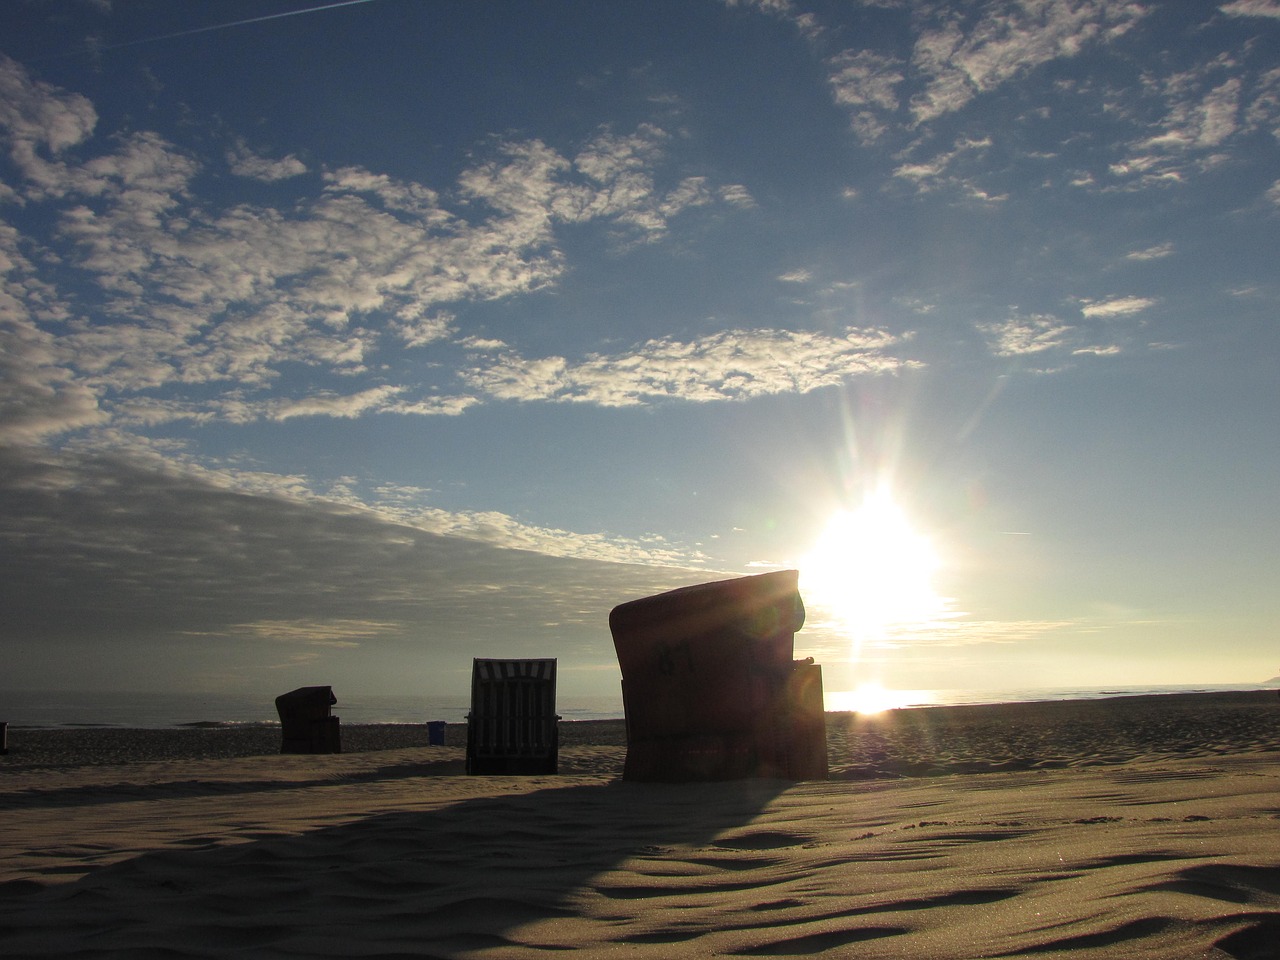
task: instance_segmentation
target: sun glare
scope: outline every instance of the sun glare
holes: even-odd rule
[[[812,549],[800,561],[801,586],[807,605],[833,619],[856,643],[885,638],[896,628],[933,621],[942,611],[943,601],[936,593],[931,580],[939,565],[938,555],[929,540],[914,529],[902,511],[886,493],[869,497],[857,510],[840,512],[830,519]]]
[[[879,713],[908,706],[918,706],[933,702],[928,690],[897,690],[887,689],[876,682],[867,682],[852,690],[829,692],[825,698],[826,710],[853,712],[866,715]]]

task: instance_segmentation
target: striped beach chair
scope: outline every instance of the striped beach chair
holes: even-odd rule
[[[509,774],[555,774],[558,769],[558,716],[556,712],[556,659],[497,659],[477,658],[473,660],[471,708],[468,715],[466,773],[476,775]]]

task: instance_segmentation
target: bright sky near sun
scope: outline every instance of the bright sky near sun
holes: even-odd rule
[[[475,656],[557,656],[565,692],[615,694],[619,678],[606,618],[613,605],[684,584],[798,566],[810,618],[795,646],[823,664],[827,689],[1260,682],[1279,672],[1277,562],[1280,556],[1280,2],[647,0],[643,3],[67,0],[4,3],[0,18],[0,565],[5,687],[280,691],[307,682],[371,692],[458,693]]]

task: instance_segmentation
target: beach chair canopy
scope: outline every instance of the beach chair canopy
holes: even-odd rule
[[[330,686],[308,686],[299,688],[276,697],[275,704],[281,720],[292,719],[318,720],[330,717],[331,713],[330,708],[338,702]]]
[[[621,604],[612,610],[609,621],[622,675],[628,746],[624,778],[665,780],[728,779],[751,776],[785,776],[794,779],[826,778],[825,727],[822,713],[820,668],[811,661],[794,661],[794,633],[802,627],[805,615],[795,570],[694,585]],[[821,730],[821,747],[817,746],[815,726]]]
[[[796,571],[780,571],[756,576],[700,584],[621,604],[611,611],[609,622],[622,674],[628,723],[647,736],[673,735],[693,730],[737,730],[751,725],[762,706],[761,678],[790,670],[794,653],[794,633],[803,626],[805,614]]]
[[[473,660],[471,708],[468,715],[467,770],[468,774],[517,774],[556,773],[558,768],[558,717],[556,713],[556,659],[499,659],[477,658]]]

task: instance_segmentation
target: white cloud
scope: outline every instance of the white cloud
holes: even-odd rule
[[[881,138],[888,129],[886,116],[895,112],[899,106],[898,88],[905,81],[901,61],[867,50],[846,50],[827,60],[828,78],[836,104],[851,109],[850,119],[852,126],[862,142],[871,143]]]
[[[653,168],[661,161],[669,134],[652,124],[643,124],[630,134],[621,135],[607,129],[599,133],[570,161],[539,141],[505,144],[503,159],[480,164],[463,173],[458,182],[465,194],[488,205],[504,215],[504,224],[527,246],[550,244],[554,222],[579,223],[597,219],[612,222],[623,240],[650,241],[664,236],[671,218],[692,207],[708,205],[717,194],[731,204],[744,202],[735,187],[722,187],[713,192],[703,177],[685,177],[668,190],[658,188]]]
[[[296,618],[288,620],[260,620],[249,623],[229,625],[227,632],[233,635],[238,634],[254,639],[337,648],[358,648],[362,641],[397,632],[402,626],[396,622],[345,619],[323,620]]]
[[[47,204],[56,228],[43,237],[22,238],[28,245],[72,245],[56,269],[77,281],[54,289],[30,262],[22,281],[9,280],[11,302],[41,307],[9,319],[12,336],[43,347],[41,391],[24,379],[24,407],[12,406],[7,430],[43,436],[97,422],[113,410],[134,423],[227,416],[239,423],[265,415],[270,406],[245,394],[279,382],[282,368],[345,375],[364,372],[392,338],[411,347],[426,348],[455,336],[456,314],[445,305],[507,297],[551,286],[565,269],[554,231],[563,223],[603,222],[625,243],[663,237],[673,216],[715,203],[744,207],[753,202],[744,187],[687,175],[661,187],[656,177],[670,135],[645,123],[627,135],[601,130],[571,160],[537,140],[504,143],[493,158],[480,160],[458,177],[459,211],[447,209],[436,190],[353,166],[325,172],[320,193],[300,193],[287,210],[245,203],[219,208],[195,194],[200,163],[173,144],[147,130],[105,142],[90,140],[97,119],[89,100],[30,80],[21,67],[5,59],[0,65],[0,139],[24,176],[12,189],[17,202]],[[318,392],[274,409],[274,417],[390,409],[390,400],[353,405],[352,399]],[[237,172],[266,180],[303,171],[296,159],[266,160],[239,144],[229,161]],[[455,413],[473,401],[399,398],[397,411]],[[139,390],[171,393],[130,402]],[[225,392],[210,400],[207,385]]]
[[[647,123],[629,135],[617,135],[608,130],[602,131],[574,158],[574,167],[599,184],[626,184],[627,175],[640,175],[645,186],[638,191],[640,195],[647,195],[652,189],[645,173],[661,155],[664,143],[669,137],[662,129]],[[610,201],[617,202],[611,196]]]
[[[608,537],[598,534],[583,534],[561,529],[540,527],[523,523],[508,515],[496,511],[452,512],[427,507],[413,508],[406,505],[396,509],[380,505],[379,509],[416,529],[437,535],[485,543],[504,549],[528,551],[542,555],[614,563],[693,565],[705,561],[703,554],[680,549],[656,537],[640,540]]]
[[[17,316],[7,309],[13,295],[7,290],[0,290],[0,445],[36,442],[72,430],[104,423],[108,417],[92,390],[75,380],[72,371],[58,361],[58,350],[54,338],[29,321]]]
[[[912,364],[884,352],[899,340],[883,331],[850,329],[844,337],[781,330],[727,331],[690,343],[666,339],[648,341],[632,353],[612,356],[593,355],[578,364],[559,357],[527,359],[511,353],[486,366],[474,367],[463,375],[469,386],[495,398],[507,400],[595,403],[604,406],[634,406],[663,400],[708,401],[737,401],[770,394],[804,393],[860,375],[890,372]]]
[[[364,318],[383,312],[389,330],[410,346],[424,346],[452,337],[456,317],[435,305],[470,298],[495,298],[544,286],[562,269],[553,245],[554,223],[600,217],[644,234],[661,234],[669,217],[715,198],[746,206],[751,196],[737,184],[711,190],[704,177],[686,177],[665,193],[656,189],[650,168],[660,158],[667,135],[657,127],[643,126],[629,136],[600,132],[571,162],[537,141],[505,144],[499,159],[478,163],[458,178],[462,192],[493,215],[466,221],[442,208],[437,192],[353,167],[327,172],[323,194],[299,201],[294,214],[245,204],[219,212],[192,204],[188,197],[198,164],[154,134],[140,133],[78,166],[63,166],[61,192],[84,200],[64,211],[59,231],[80,250],[74,264],[109,291],[92,322],[62,311],[65,330],[56,338],[28,322],[27,330],[62,358],[60,397],[75,399],[72,410],[44,402],[40,426],[21,429],[42,434],[101,422],[110,413],[133,425],[223,417],[233,422],[313,416],[353,417],[373,411],[425,415],[454,415],[479,401],[477,397],[405,397],[403,387],[386,385],[346,395],[323,389],[295,399],[253,399],[242,392],[272,384],[284,362],[346,374],[364,371],[382,333]],[[519,396],[561,364],[573,386],[566,392],[542,388],[531,395],[623,405],[666,395],[697,399],[738,399],[772,392],[805,391],[852,373],[895,368],[899,362],[879,355],[885,341],[851,337],[814,345],[799,334],[779,345],[757,335],[725,334],[719,343],[689,345],[655,341],[643,358],[594,358],[573,367],[556,358],[528,361],[510,356],[468,377],[489,396]],[[222,382],[230,391],[213,399],[130,398],[139,391]],[[461,340],[470,349],[501,350],[502,343]],[[783,361],[771,353],[784,348],[792,354]]]
[[[508,345],[504,341],[497,339],[484,338],[473,336],[469,336],[463,338],[458,341],[459,345],[468,350],[486,352],[492,352],[508,348]]]
[[[1116,344],[1110,344],[1106,345],[1094,345],[1077,349],[1071,352],[1075,355],[1110,356],[1118,355],[1122,352],[1122,348]]]
[[[1276,67],[1259,76],[1252,92],[1253,96],[1244,113],[1246,130],[1262,129],[1268,131],[1275,139],[1280,140],[1280,67]]]
[[[1177,169],[1170,169],[1165,157],[1157,155],[1133,156],[1112,164],[1108,168],[1110,173],[1119,178],[1129,178],[1132,182],[1129,186],[1138,187],[1171,186],[1185,182],[1186,177],[1183,172]]]
[[[407,347],[421,347],[444,339],[453,333],[456,316],[448,312],[441,312],[429,315],[420,314],[413,305],[400,309],[392,325]]]
[[[1085,317],[1106,319],[1134,314],[1143,311],[1159,302],[1152,298],[1134,297],[1130,296],[1113,298],[1105,300],[1084,300],[1081,312]]]
[[[263,420],[281,422],[299,417],[310,416],[352,419],[371,413],[429,416],[457,416],[482,401],[473,395],[431,396],[413,399],[403,397],[409,388],[397,385],[383,385],[351,394],[340,394],[333,391],[318,391],[305,397],[248,399],[230,395],[199,403],[148,398],[113,401],[107,405],[111,422],[119,426],[151,426],[179,421],[206,423],[217,420],[238,424],[245,424]],[[103,422],[105,414],[93,422]]]
[[[1221,54],[1189,70],[1147,79],[1140,96],[1155,101],[1161,115],[1148,126],[1150,132],[1125,145],[1125,155],[1109,165],[1110,172],[1128,189],[1186,183],[1192,174],[1220,167],[1232,159],[1228,147],[1239,135],[1261,128],[1280,129],[1280,69],[1264,76],[1247,88],[1239,63],[1231,55]]]
[[[386,413],[425,416],[459,416],[468,409],[482,402],[478,397],[457,395],[444,397],[432,397],[420,400],[391,402],[380,408]]]
[[[816,39],[823,31],[817,19],[812,14],[800,11],[792,0],[724,0],[726,6],[733,8],[740,6],[754,8],[764,13],[788,22],[798,30],[801,35],[809,39]]]
[[[1126,255],[1125,259],[1136,261],[1147,261],[1165,258],[1174,253],[1174,246],[1170,241],[1140,250],[1132,251]]]
[[[893,176],[902,179],[915,181],[921,183],[937,179],[946,169],[954,154],[937,155],[928,162],[901,164],[893,170]]]
[[[687,209],[711,204],[716,195],[709,187],[705,177],[685,177],[669,190],[660,190],[652,173],[663,156],[669,133],[651,124],[641,124],[632,134],[620,135],[606,129],[589,141],[573,160],[572,169],[586,177],[586,182],[565,180],[566,165],[547,163],[534,174],[543,178],[541,186],[547,196],[543,205],[557,217],[568,222],[581,222],[596,218],[612,220],[628,239],[649,241],[659,238],[666,232],[670,219]]]
[[[26,181],[25,189],[29,194],[42,195],[47,192],[57,193],[67,176],[65,164],[56,159],[69,149],[82,143],[90,137],[97,123],[97,115],[90,101],[79,94],[67,93],[45,83],[31,80],[21,66],[0,54],[0,130],[4,131],[9,156]]]
[[[403,181],[357,167],[345,167],[334,171],[326,171],[323,178],[326,184],[326,190],[335,194],[354,194],[375,198],[382,209],[410,215],[412,222],[432,227],[450,226],[453,221],[452,215],[440,207],[440,198],[437,192],[421,184]]]
[[[913,313],[919,315],[928,315],[934,313],[938,307],[937,303],[912,296],[902,296],[895,298],[895,302]]]
[[[743,208],[750,208],[755,206],[755,201],[747,188],[740,184],[727,184],[720,187],[717,192],[722,201],[732,206]]]
[[[275,182],[292,178],[308,172],[306,165],[291,154],[279,159],[274,159],[254,153],[245,143],[241,142],[228,155],[227,159],[232,172],[237,175],[265,182]]]
[[[1218,9],[1229,16],[1245,17],[1250,16],[1275,18],[1280,19],[1280,4],[1275,0],[1234,0],[1234,2],[1220,5]]]
[[[1241,87],[1241,79],[1233,77],[1199,95],[1194,92],[1183,92],[1187,86],[1193,86],[1197,77],[1181,75],[1169,79],[1166,85],[1172,99],[1168,113],[1161,122],[1161,132],[1135,145],[1135,149],[1143,153],[1150,151],[1171,152],[1218,146],[1236,131]]]
[[[683,180],[671,191],[661,198],[658,205],[658,210],[664,218],[672,217],[688,208],[708,205],[714,201],[714,195],[708,190],[706,177],[688,177]]]
[[[937,29],[924,32],[916,40],[912,59],[914,68],[931,78],[925,90],[911,98],[911,106],[916,122],[925,122],[962,108],[976,95],[976,91],[966,75],[966,71],[954,63],[965,42],[957,23],[949,23]]]
[[[274,404],[273,420],[281,421],[295,417],[319,415],[351,419],[371,410],[384,408],[388,400],[401,392],[403,388],[391,386],[380,386],[346,396],[329,393],[315,395],[298,400],[282,401]]]
[[[971,199],[986,203],[998,203],[1003,202],[1009,199],[1009,193],[991,193],[979,187],[974,182],[967,182],[963,184],[964,194]]]
[[[996,323],[979,324],[978,329],[986,335],[990,346],[998,356],[1007,357],[1035,354],[1063,347],[1073,333],[1073,327],[1050,315],[1037,314],[1028,316],[1018,316]]]
[[[19,232],[0,221],[0,444],[35,443],[46,437],[104,422],[108,418],[92,389],[76,381],[75,373],[65,362],[56,337],[38,324],[39,316],[60,322],[66,317],[50,289],[36,278],[34,265],[21,253]]]
[[[777,279],[782,282],[802,284],[811,281],[813,278],[812,272],[803,268],[800,268],[780,274]]]
[[[903,163],[894,169],[892,175],[897,179],[915,184],[919,192],[927,192],[946,187],[957,189],[972,197],[980,199],[999,199],[988,196],[971,180],[953,171],[964,163],[985,153],[993,144],[989,137],[979,139],[960,137],[949,151],[937,154],[925,162]]]
[[[1019,2],[989,4],[974,28],[966,33],[954,19],[920,33],[912,56],[912,66],[929,78],[926,88],[910,102],[917,123],[924,123],[961,108],[980,93],[988,92],[1054,59],[1074,57],[1092,43],[1107,42],[1127,32],[1146,12],[1142,4],[1109,0],[1026,0]]]

